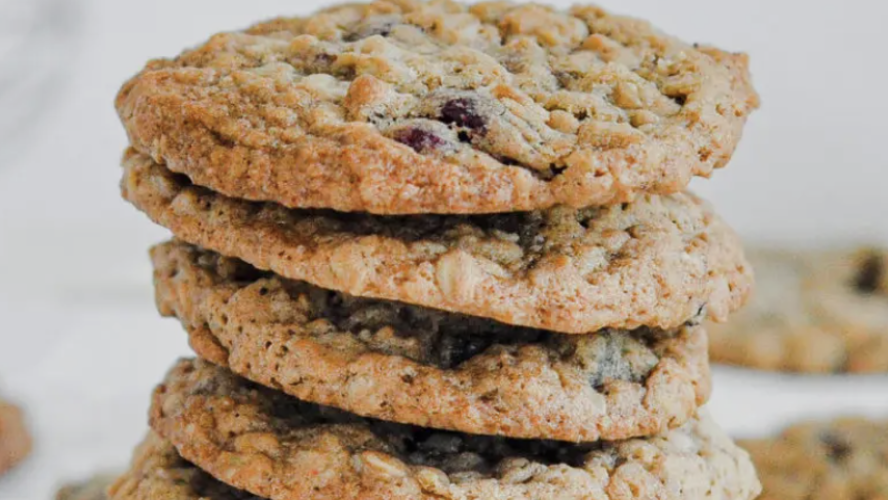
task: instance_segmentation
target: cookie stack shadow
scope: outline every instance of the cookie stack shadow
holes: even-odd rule
[[[109,489],[111,499],[481,499],[752,499],[761,489],[749,460],[700,408],[711,394],[705,319],[723,321],[745,302],[753,281],[738,239],[706,202],[683,190],[690,179],[727,164],[748,114],[757,104],[743,56],[680,42],[641,22],[587,7],[558,11],[536,5],[379,2],[333,8],[307,18],[273,20],[238,33],[223,34],[173,60],[154,61],[122,88],[116,104],[132,144],[124,159],[123,196],[176,238],[151,249],[158,310],[181,321],[198,358],[179,360],[153,394],[149,436],[136,451],[130,470]]]

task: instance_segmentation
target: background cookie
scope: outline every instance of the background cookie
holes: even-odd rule
[[[642,197],[634,203],[602,208],[576,210],[563,207],[546,211],[485,216],[436,216],[388,217],[320,211],[290,210],[274,204],[260,204],[231,199],[190,184],[184,176],[177,176],[145,156],[131,151],[125,159],[124,197],[183,240],[291,278],[357,296],[380,298],[495,319],[501,322],[568,333],[588,333],[608,327],[633,329],[642,326],[673,329],[703,314],[720,321],[744,302],[753,282],[737,236],[700,199],[687,194]]]
[[[325,407],[308,404],[237,378],[228,371],[201,361],[181,360],[155,392],[151,413],[151,427],[175,446],[179,453],[223,482],[273,500],[353,498],[419,499],[446,498],[534,499],[557,498],[653,498],[693,500],[715,498],[749,500],[760,491],[749,457],[704,415],[681,428],[658,437],[605,444],[568,445],[557,442],[466,435],[366,419]]]
[[[0,474],[4,473],[19,463],[30,453],[32,444],[30,435],[26,427],[23,414],[19,408],[0,400]]]
[[[706,334],[700,326],[689,326],[673,333],[644,329],[630,332],[607,330],[588,335],[565,335],[501,324],[494,321],[379,300],[356,298],[277,277],[238,261],[179,242],[170,242],[153,248],[157,302],[162,314],[179,316],[198,355],[254,381],[305,400],[385,420],[472,433],[576,441],[614,440],[658,433],[685,423],[707,399],[710,391]]]
[[[115,478],[107,475],[98,475],[85,481],[66,485],[59,490],[56,495],[55,500],[108,500],[107,490]]]
[[[789,428],[776,438],[743,441],[739,443],[750,452],[764,487],[760,500],[834,500],[877,499],[888,498],[888,423],[852,418],[846,418],[827,422],[814,422],[798,424]]]
[[[562,204],[578,207],[626,202],[641,193],[667,194],[681,191],[693,175],[706,175],[728,163],[749,112],[758,105],[745,57],[681,42],[636,19],[614,16],[592,5],[561,12],[545,6],[489,2],[470,6],[454,2],[407,1],[337,6],[306,18],[273,20],[240,33],[220,34],[173,60],[155,60],[121,89],[116,106],[134,147],[203,185],[230,196],[279,203],[289,206],[391,214],[424,213],[484,213],[540,209]]]
[[[888,250],[870,249],[826,251],[761,249],[747,252],[757,276],[756,292],[752,302],[723,325],[712,325],[709,330],[713,360],[765,369],[807,372],[888,372]]]

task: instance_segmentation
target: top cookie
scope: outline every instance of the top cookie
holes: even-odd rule
[[[888,372],[888,249],[869,248],[856,250],[802,251],[763,249],[750,251],[750,260],[760,279],[756,295],[749,306],[737,314],[728,325],[712,325],[710,332],[713,359],[719,361],[767,369],[807,372]]]
[[[446,1],[383,0],[368,4],[336,6],[305,18],[277,19],[240,32],[216,35],[205,44],[172,60],[155,60],[123,87],[115,103],[134,147],[198,184],[232,197],[275,202],[294,208],[326,208],[382,214],[439,213],[487,213],[541,209],[560,204],[581,207],[631,201],[636,195],[680,192],[694,175],[706,176],[729,161],[749,112],[759,104],[751,84],[745,56],[684,43],[639,20],[612,15],[594,6],[578,6],[566,12],[538,5],[489,2],[470,6]]]

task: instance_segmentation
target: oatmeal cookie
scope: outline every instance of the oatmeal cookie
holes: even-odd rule
[[[226,484],[272,500],[371,499],[572,499],[581,498],[612,499],[751,500],[760,488],[748,456],[703,414],[682,427],[653,438],[574,445],[554,441],[520,440],[446,432],[364,418],[326,407],[309,404],[234,376],[231,372],[202,361],[182,360],[174,367],[163,384],[156,389],[151,410],[151,426],[174,445],[182,456]]]
[[[0,399],[0,474],[6,472],[21,462],[30,453],[32,445],[31,438],[24,421],[24,416],[20,409]]]
[[[135,451],[130,469],[110,486],[108,493],[108,500],[263,500],[259,498],[221,483],[197,467],[180,457],[173,446],[151,431]]]
[[[291,278],[355,296],[385,299],[493,319],[510,324],[568,333],[590,333],[606,328],[677,328],[694,318],[705,316],[721,321],[743,303],[752,285],[752,277],[736,235],[712,211],[708,204],[691,195],[646,196],[628,204],[578,210],[562,207],[545,211],[479,216],[447,216],[425,215],[391,217],[327,211],[290,210],[275,204],[253,203],[226,197],[194,185],[145,156],[131,151],[125,159],[124,197],[183,240]]]
[[[871,421],[860,418],[843,418],[832,421],[810,422],[793,425],[777,437],[740,442],[750,453],[765,487],[760,500],[878,500],[888,498],[888,422]]]
[[[114,480],[112,476],[101,474],[84,481],[69,484],[61,488],[56,495],[56,500],[108,500],[107,489]]]
[[[587,335],[567,335],[506,325],[495,321],[391,302],[357,298],[274,276],[238,261],[179,242],[170,242],[153,248],[157,303],[162,314],[180,318],[198,355],[251,380],[304,400],[386,420],[469,433],[578,441],[613,440],[656,434],[685,423],[708,398],[710,388],[706,334],[701,326],[689,326],[673,332],[643,329],[630,332],[609,330]]]
[[[759,280],[755,298],[727,324],[710,327],[713,360],[764,369],[803,372],[888,372],[888,249],[868,248],[826,251],[777,249],[751,250],[750,258]]]
[[[643,194],[669,194],[682,191],[693,176],[707,176],[730,160],[748,115],[759,103],[751,84],[746,56],[683,42],[640,20],[613,15],[589,4],[563,11],[541,5],[487,2],[469,6],[451,1],[384,0],[334,7],[305,18],[273,20],[240,32],[221,34],[173,59],[153,61],[121,89],[115,105],[134,147],[203,186],[232,197],[279,203],[292,208],[318,208],[386,214],[510,212],[545,209],[559,204],[580,207],[628,202]]]

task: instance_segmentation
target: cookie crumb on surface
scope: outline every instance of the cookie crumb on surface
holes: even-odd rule
[[[6,472],[24,460],[30,453],[32,446],[32,440],[26,425],[23,412],[17,407],[0,399],[0,474]]]

